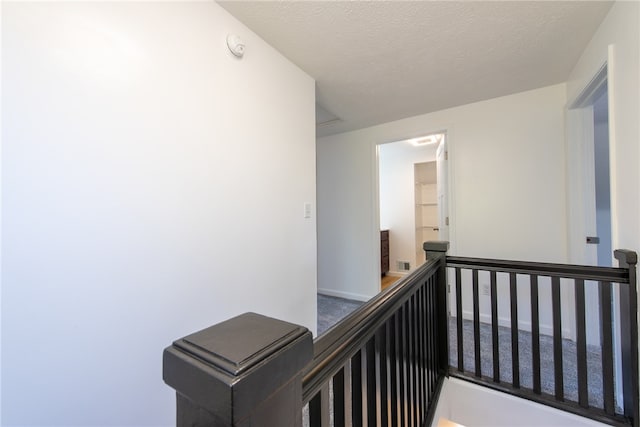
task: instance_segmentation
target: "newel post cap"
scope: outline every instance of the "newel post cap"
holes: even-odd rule
[[[428,241],[423,243],[423,250],[427,252],[441,252],[446,253],[449,249],[449,242],[447,241]]]
[[[211,414],[224,425],[233,425],[246,417],[277,390],[300,374],[313,357],[313,344],[311,332],[304,327],[253,313],[246,313],[175,341],[163,354],[163,380],[179,393]]]
[[[637,253],[633,251],[625,249],[615,249],[614,252],[614,257],[620,262],[622,267],[623,266],[633,265],[637,264]]]

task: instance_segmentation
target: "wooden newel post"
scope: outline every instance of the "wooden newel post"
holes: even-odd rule
[[[246,313],[180,339],[163,351],[163,380],[177,392],[177,427],[247,426],[258,427],[287,426],[301,427],[302,423],[302,372],[313,356],[313,343],[311,333],[303,327],[253,313]]]
[[[638,311],[636,273],[637,253],[629,250],[614,250],[614,256],[618,261],[620,267],[629,270],[629,284],[620,284],[620,315],[622,374],[624,409],[624,415],[632,420],[632,426],[636,427],[640,425],[639,414],[639,406],[640,402],[638,386],[639,377],[638,370]]]
[[[429,241],[423,243],[423,250],[425,251],[427,260],[437,260],[440,264],[437,277],[438,284],[437,288],[438,310],[437,318],[439,323],[438,326],[438,336],[437,341],[439,345],[439,367],[441,372],[448,375],[449,367],[449,338],[448,334],[449,314],[449,306],[448,289],[446,267],[446,254],[449,248],[449,241]]]
[[[428,241],[423,243],[423,250],[425,251],[426,259],[428,260],[437,258],[445,256],[449,249],[449,241]]]

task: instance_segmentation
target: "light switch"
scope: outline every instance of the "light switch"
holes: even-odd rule
[[[311,203],[304,203],[304,218],[311,218]]]

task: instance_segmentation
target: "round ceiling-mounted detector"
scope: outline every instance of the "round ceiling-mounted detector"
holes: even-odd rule
[[[229,34],[227,37],[227,44],[229,49],[235,56],[239,57],[243,57],[244,53],[245,46],[243,41],[237,35]]]

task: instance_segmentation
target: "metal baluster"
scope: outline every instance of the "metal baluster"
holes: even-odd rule
[[[345,393],[345,369],[341,368],[333,377],[333,409],[334,427],[344,427],[346,423],[345,409],[346,405],[345,398],[350,393]]]
[[[499,345],[498,326],[498,312],[497,289],[496,271],[490,271],[490,278],[491,302],[492,335],[493,357],[493,381],[499,384],[500,380]]]
[[[604,409],[607,414],[611,415],[615,413],[614,396],[614,385],[613,378],[614,374],[613,365],[612,319],[611,300],[611,282],[599,282],[600,299],[601,339],[602,363],[603,391],[604,405]]]
[[[473,269],[472,272],[473,300],[473,317],[475,361],[475,377],[481,377],[481,351],[480,328],[480,318],[479,313],[480,309],[479,302],[479,294],[478,273],[478,269]]]
[[[588,401],[587,373],[586,327],[585,310],[585,281],[582,279],[574,279],[576,307],[576,341],[577,363],[578,391],[578,401],[580,406],[586,408],[589,406]]]
[[[511,338],[512,360],[512,384],[514,388],[520,388],[519,354],[519,340],[518,318],[517,295],[517,278],[516,273],[510,273],[510,291],[511,325]]]
[[[463,324],[462,301],[461,274],[461,269],[456,267],[456,301],[457,341],[457,345],[458,371],[464,372],[464,358],[463,335]]]
[[[553,322],[553,340],[554,362],[555,398],[559,401],[564,401],[563,365],[562,335],[561,308],[560,281],[560,277],[552,277],[552,300]]]
[[[540,323],[539,316],[539,301],[538,280],[538,276],[534,274],[530,276],[531,308],[532,338],[532,358],[533,392],[537,394],[541,394],[541,380],[540,357],[540,338],[539,327]]]

